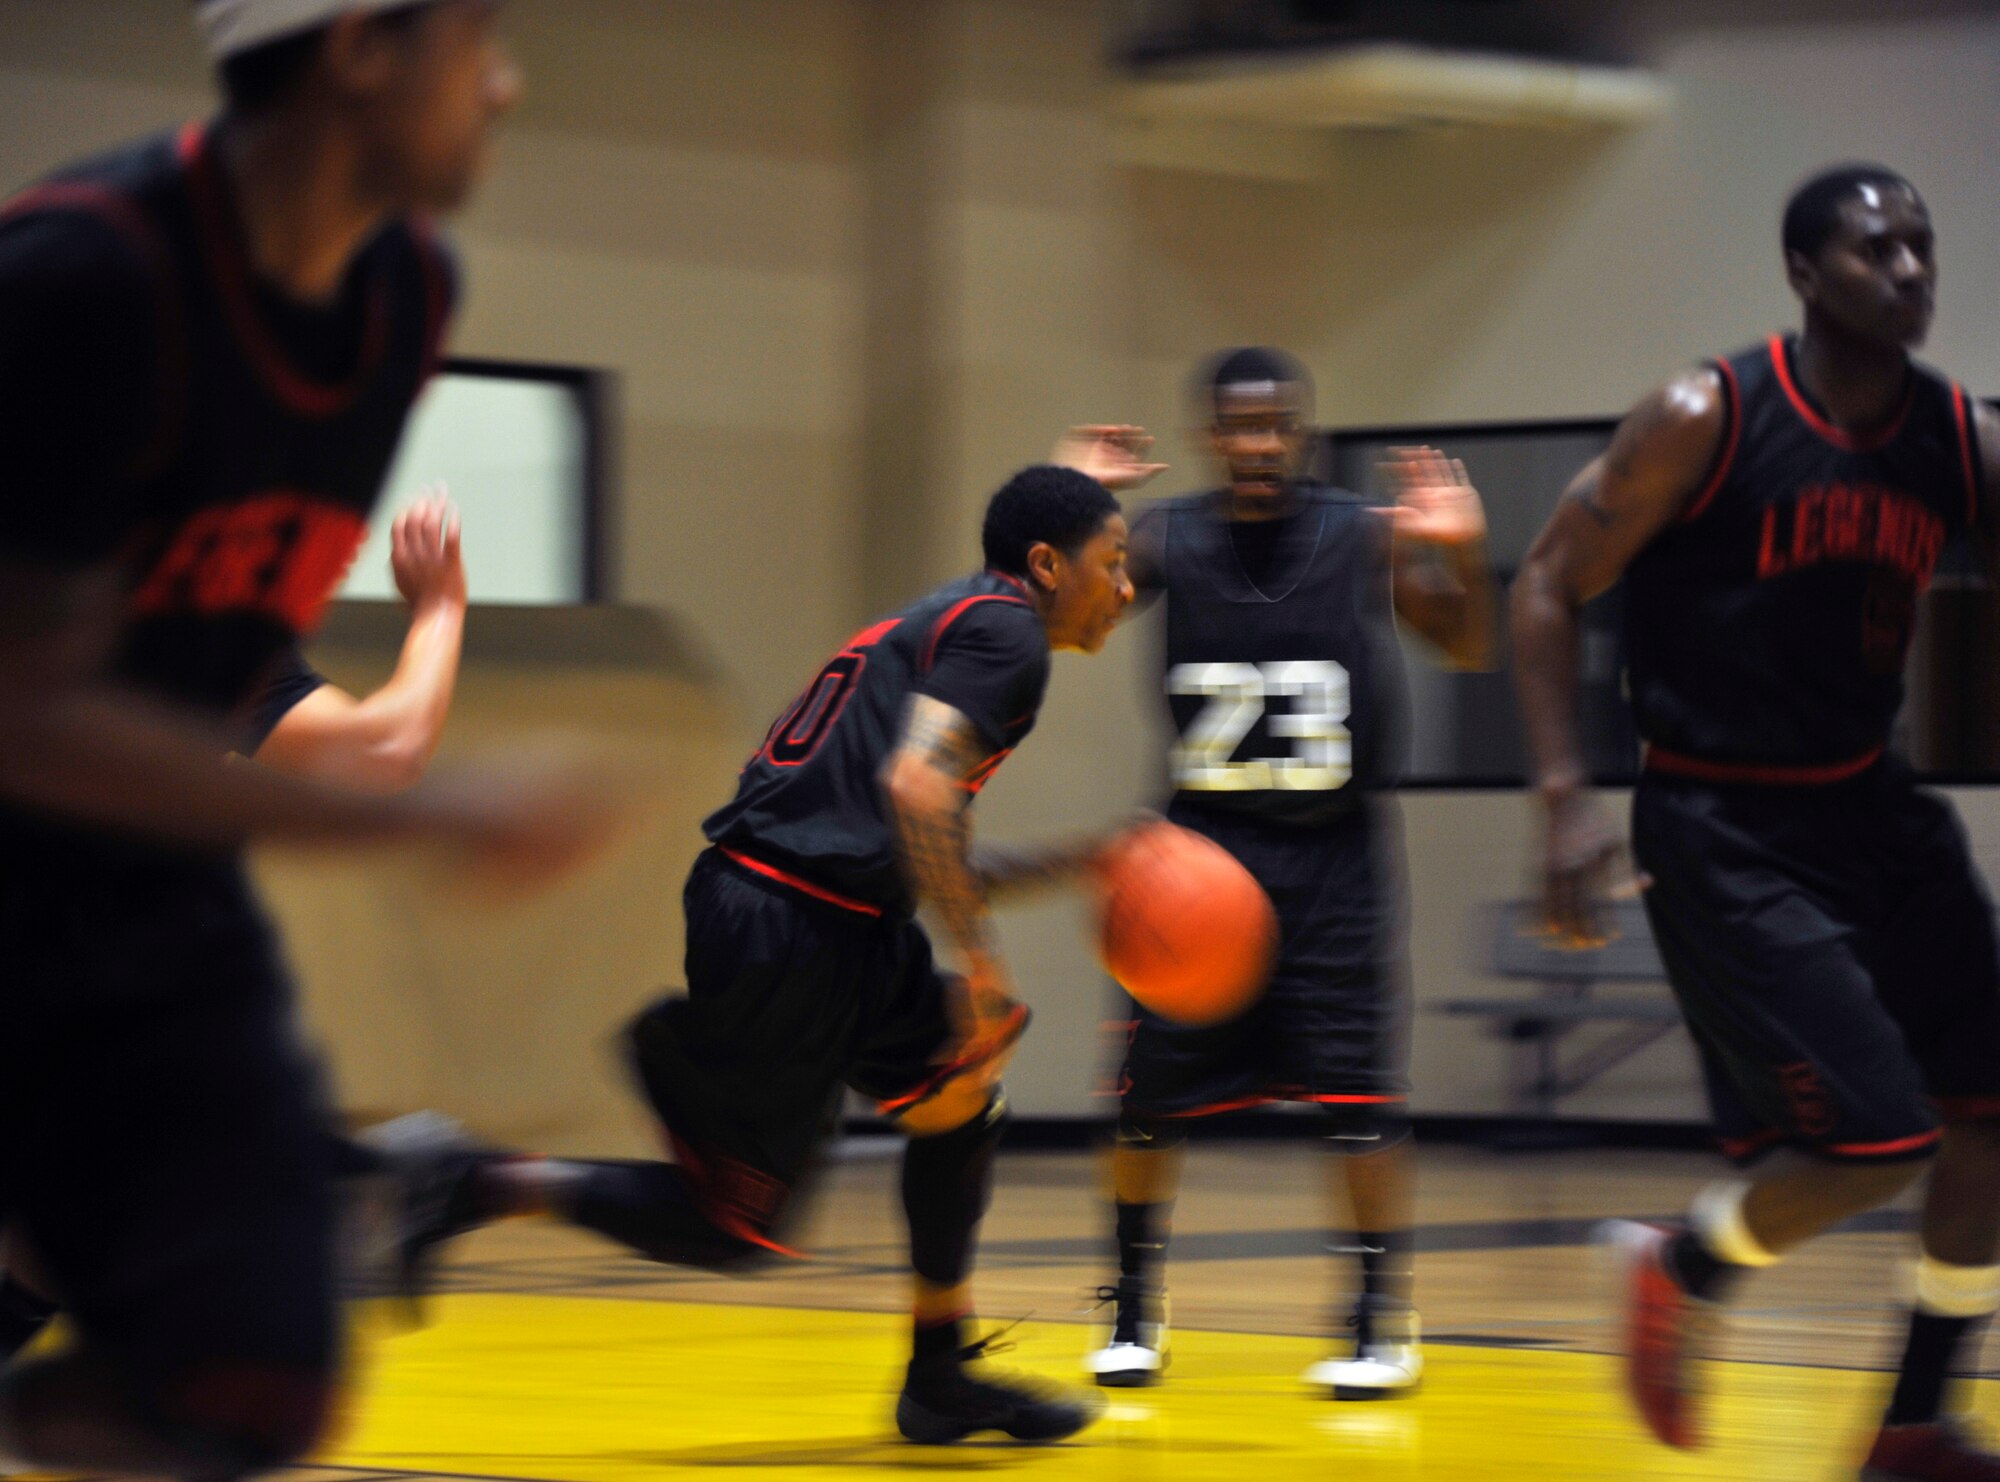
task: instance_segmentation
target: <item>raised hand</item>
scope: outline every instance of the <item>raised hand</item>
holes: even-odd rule
[[[1087,424],[1070,428],[1058,441],[1049,458],[1050,463],[1082,472],[1116,493],[1137,488],[1167,469],[1169,465],[1144,461],[1154,441],[1142,426],[1119,424]]]
[[[1484,539],[1487,528],[1483,505],[1460,460],[1450,459],[1429,446],[1394,448],[1385,469],[1396,491],[1396,503],[1384,510],[1398,538],[1436,546],[1468,546]]]
[[[463,607],[468,597],[461,552],[459,515],[443,484],[427,486],[416,500],[396,517],[391,532],[391,567],[398,590],[413,609],[443,601]]]

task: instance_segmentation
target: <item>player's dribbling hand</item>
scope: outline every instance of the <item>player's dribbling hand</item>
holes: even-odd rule
[[[428,485],[416,501],[398,515],[391,529],[391,569],[397,588],[411,608],[420,609],[433,602],[453,603],[463,608],[468,596],[462,559],[459,515],[444,485]]]
[[[1142,427],[1126,424],[1087,424],[1069,428],[1058,441],[1047,460],[1052,464],[1082,472],[1114,492],[1136,489],[1167,469],[1169,465],[1144,461],[1154,440]]]
[[[1604,907],[1610,897],[1635,891],[1645,882],[1629,878],[1624,846],[1598,803],[1586,790],[1576,789],[1545,796],[1546,809],[1543,872],[1542,929],[1560,949],[1581,950],[1602,947],[1612,936]],[[1620,874],[1628,877],[1621,886]]]
[[[962,981],[962,991],[951,1005],[958,1035],[949,1055],[951,1063],[965,1066],[984,1083],[997,1083],[1018,1045],[1025,1026],[1026,1011],[1013,990],[1013,985],[1003,966],[995,962],[972,966]]]
[[[1449,458],[1430,447],[1399,447],[1391,450],[1391,459],[1383,467],[1395,489],[1396,502],[1383,510],[1398,538],[1429,545],[1464,546],[1485,539],[1487,527],[1483,504],[1461,461]]]

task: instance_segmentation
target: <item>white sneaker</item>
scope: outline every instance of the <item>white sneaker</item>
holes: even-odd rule
[[[1142,1283],[1123,1277],[1116,1286],[1098,1289],[1099,1304],[1112,1306],[1112,1321],[1104,1343],[1086,1355],[1083,1367],[1099,1386],[1109,1387],[1140,1387],[1158,1383],[1167,1365],[1169,1349],[1168,1305],[1164,1291],[1148,1291]]]
[[[1423,1368],[1418,1319],[1413,1309],[1391,1314],[1362,1305],[1352,1321],[1356,1329],[1355,1349],[1350,1357],[1330,1357],[1310,1366],[1301,1377],[1306,1385],[1328,1391],[1335,1400],[1392,1399],[1413,1392],[1420,1384]]]

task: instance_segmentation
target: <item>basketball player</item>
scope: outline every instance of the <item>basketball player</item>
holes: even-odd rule
[[[851,637],[774,723],[742,772],[735,796],[704,823],[710,846],[695,862],[685,889],[687,995],[657,1002],[633,1023],[626,1042],[637,1077],[676,1154],[675,1164],[492,1157],[469,1165],[429,1228],[410,1232],[418,1248],[508,1214],[552,1213],[660,1261],[734,1270],[774,1254],[848,1086],[873,1100],[908,1135],[901,1184],[914,1280],[913,1348],[895,1418],[906,1439],[943,1444],[984,1430],[1044,1442],[1077,1432],[1092,1416],[1087,1407],[967,1366],[986,1346],[971,1336],[971,1257],[1007,1115],[999,1075],[1027,1023],[989,919],[989,893],[1070,879],[1086,870],[1099,845],[1026,852],[971,851],[971,806],[986,782],[1034,727],[1055,650],[1098,651],[1130,600],[1124,520],[1109,486],[1132,488],[1160,471],[1136,456],[1146,441],[1136,428],[1067,437],[1057,452],[1075,466],[1030,466],[993,495],[983,519],[984,571],[945,586]],[[961,973],[943,972],[912,913],[920,903],[942,924]]]
[[[1393,849],[1370,793],[1393,778],[1402,681],[1391,610],[1462,668],[1487,662],[1495,596],[1484,549],[1484,509],[1462,469],[1428,450],[1400,450],[1392,467],[1400,498],[1386,511],[1298,476],[1312,407],[1305,368],[1278,350],[1249,348],[1218,356],[1199,388],[1212,410],[1210,441],[1227,482],[1216,491],[1155,505],[1136,523],[1131,567],[1138,592],[1165,598],[1164,692],[1176,730],[1168,819],[1221,843],[1264,885],[1280,916],[1280,951],[1266,994],[1247,1015],[1218,1027],[1188,1028],[1131,1004],[1112,1163],[1119,1272],[1110,1340],[1085,1360],[1100,1385],[1156,1383],[1168,1361],[1163,1265],[1187,1126],[1195,1118],[1280,1098],[1319,1104],[1333,1169],[1331,1198],[1351,1204],[1362,1276],[1351,1351],[1312,1365],[1305,1381],[1340,1398],[1380,1398],[1411,1390],[1422,1368],[1412,1296],[1412,1169],[1398,994],[1388,960],[1397,909]]]
[[[1968,531],[1993,565],[2000,419],[1909,354],[1930,328],[1936,271],[1932,222],[1918,191],[1893,171],[1866,164],[1829,170],[1799,187],[1783,212],[1787,278],[1804,307],[1804,328],[1679,375],[1628,414],[1607,453],[1581,472],[1530,553],[1512,597],[1520,684],[1544,818],[1548,928],[1570,943],[1602,940],[1595,901],[1614,853],[1614,837],[1589,797],[1575,722],[1577,609],[1625,576],[1632,698],[1646,753],[1633,807],[1633,843],[1653,934],[1698,1048],[1723,1148],[1742,1160],[1784,1144],[1805,1156],[1796,1165],[1703,1191],[1683,1226],[1629,1232],[1629,1386],[1650,1427],[1677,1447],[1702,1441],[1694,1329],[1743,1279],[1839,1221],[1883,1204],[1928,1171],[1914,1311],[1896,1390],[1866,1466],[1869,1479],[2000,1479],[2000,1465],[1940,1411],[1952,1360],[2000,1301],[2000,973],[1990,903],[1948,804],[1913,785],[1910,766],[1887,751],[1917,602],[1947,538]]]
[[[358,543],[412,401],[435,363],[452,299],[452,270],[414,213],[459,203],[517,86],[485,0],[441,0],[392,8],[372,0],[208,0],[197,9],[229,102],[218,120],[69,168],[15,199],[0,216],[0,577],[0,922],[9,961],[0,997],[0,1219],[23,1230],[76,1324],[75,1345],[15,1366],[0,1381],[0,1451],[42,1466],[127,1475],[234,1477],[284,1462],[311,1446],[334,1404],[338,1365],[324,1112],[294,1037],[287,979],[238,857],[248,837],[329,843],[444,835],[482,872],[527,880],[567,863],[599,836],[606,806],[559,774],[427,784],[390,798],[218,761],[232,743],[229,719],[275,656],[313,626]]]
[[[391,570],[412,615],[394,674],[384,686],[360,700],[332,685],[314,670],[295,646],[287,649],[257,689],[235,742],[238,753],[283,771],[322,778],[365,790],[391,791],[415,783],[439,743],[457,677],[467,598],[457,513],[442,490],[424,495],[397,516],[391,531]],[[51,1321],[59,1309],[30,1252],[2,1240],[5,1264],[0,1270],[0,1364],[10,1360]],[[341,1139],[335,1149],[335,1170],[349,1174],[382,1172],[380,1158],[366,1145]]]

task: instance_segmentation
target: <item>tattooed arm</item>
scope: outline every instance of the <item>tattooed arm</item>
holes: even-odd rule
[[[1546,925],[1563,943],[1588,946],[1602,939],[1594,902],[1618,844],[1589,796],[1576,718],[1579,611],[1585,603],[1612,585],[1645,546],[1683,511],[1712,470],[1727,433],[1731,412],[1719,373],[1706,368],[1683,375],[1642,401],[1621,423],[1608,450],[1578,474],[1524,560],[1510,598],[1516,679],[1532,761],[1534,783],[1547,810],[1544,867]]]
[[[1011,1002],[990,919],[985,888],[970,859],[970,780],[994,753],[966,714],[935,698],[920,694],[911,697],[901,738],[884,771],[883,781],[907,877],[918,898],[932,907],[963,958],[972,989],[974,1013],[982,1017],[1001,1006],[990,995],[997,994]]]
[[[1095,837],[1071,843],[1036,847],[978,845],[972,852],[972,869],[988,901],[999,900],[1071,883],[1088,870],[1110,841],[1105,837]]]

